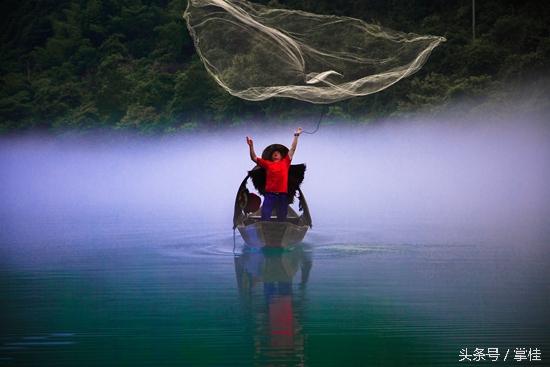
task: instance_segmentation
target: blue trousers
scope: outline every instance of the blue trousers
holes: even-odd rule
[[[288,209],[288,198],[286,193],[273,193],[267,192],[264,196],[264,202],[262,206],[261,215],[261,220],[266,221],[270,220],[271,214],[273,209],[275,208],[277,216],[277,221],[282,221],[286,220]]]

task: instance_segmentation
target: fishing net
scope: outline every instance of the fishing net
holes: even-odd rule
[[[222,87],[233,95],[247,100],[258,101],[273,97],[288,97],[315,103],[328,103],[378,92],[419,70],[435,47],[446,40],[442,37],[398,32],[356,19],[342,16],[318,15],[301,11],[271,8],[241,0],[189,0],[184,16],[198,52],[207,70]]]

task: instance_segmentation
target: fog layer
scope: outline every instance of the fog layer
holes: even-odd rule
[[[303,189],[309,203],[314,225],[309,238],[324,234],[334,236],[347,232],[365,233],[380,241],[452,243],[484,240],[488,238],[517,241],[527,237],[543,244],[549,237],[550,219],[548,179],[550,130],[541,119],[523,116],[516,118],[470,121],[391,121],[377,126],[323,125],[316,135],[301,135],[294,162],[308,164]],[[86,228],[87,235],[92,236],[111,226],[125,227],[127,231],[143,230],[197,230],[231,234],[234,197],[239,184],[253,164],[249,159],[245,136],[252,134],[258,155],[265,146],[275,142],[289,145],[292,138],[292,127],[267,127],[225,132],[215,131],[171,138],[107,137],[70,138],[33,136],[5,138],[1,141],[0,156],[1,240],[3,246],[23,238],[38,236],[53,230],[56,237],[68,236],[73,228]]]

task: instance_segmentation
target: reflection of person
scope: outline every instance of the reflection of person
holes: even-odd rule
[[[247,136],[247,143],[250,149],[250,159],[266,170],[266,182],[264,200],[262,207],[262,212],[261,219],[265,221],[270,219],[272,210],[275,208],[278,220],[282,221],[286,220],[288,208],[288,178],[289,168],[298,143],[298,138],[302,131],[302,128],[298,128],[294,134],[294,138],[289,151],[285,156],[283,152],[276,150],[272,152],[270,159],[264,159],[257,157],[254,148],[252,139]]]
[[[302,359],[305,340],[301,323],[304,309],[304,298],[305,285],[308,281],[312,265],[312,255],[309,247],[297,246],[293,251],[280,253],[256,252],[246,252],[234,258],[236,275],[239,292],[246,305],[247,314],[253,318],[256,332],[254,336],[256,351],[260,359],[262,354],[270,359],[287,358],[291,355],[298,359],[288,365],[303,365]],[[254,290],[259,283],[263,283],[264,304],[255,303]],[[293,281],[299,269],[301,273],[300,280],[300,292],[294,295],[293,286]]]

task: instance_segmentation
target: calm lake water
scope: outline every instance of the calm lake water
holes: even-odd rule
[[[305,243],[289,251],[279,252],[243,251],[239,240],[234,256],[231,230],[219,227],[177,229],[179,223],[157,222],[141,225],[128,232],[117,230],[116,222],[98,221],[80,229],[77,224],[67,223],[62,236],[45,235],[42,241],[29,242],[22,238],[4,238],[0,289],[2,297],[0,365],[72,366],[77,365],[223,366],[242,365],[278,366],[387,365],[457,365],[460,348],[541,348],[544,359],[550,345],[548,252],[537,252],[526,242],[503,248],[502,243],[386,243],[371,232],[320,229],[309,232]],[[102,227],[101,233],[89,238],[94,226]],[[40,232],[48,223],[34,224],[33,230]]]
[[[467,205],[456,201],[452,185],[404,204],[409,193],[390,177],[391,188],[375,190],[378,196],[339,204],[326,196],[332,186],[318,177],[321,167],[305,148],[301,153],[310,164],[305,186],[315,226],[305,236],[305,242],[288,251],[247,251],[238,233],[234,245],[231,224],[233,196],[249,164],[245,161],[234,175],[229,167],[226,178],[208,181],[209,175],[200,176],[202,154],[170,148],[152,149],[135,157],[130,149],[108,153],[106,148],[62,148],[50,142],[41,144],[26,142],[1,149],[3,207],[0,215],[0,366],[411,366],[466,365],[459,361],[461,349],[500,348],[498,363],[485,356],[485,365],[527,365],[513,360],[516,347],[541,350],[541,367],[550,361],[550,240],[546,191],[536,169],[523,172],[534,199],[514,198],[518,185],[497,195],[483,175],[488,172],[479,166],[468,177],[485,188]],[[173,177],[172,160],[158,159],[167,156],[184,164],[190,153],[199,163],[188,163],[199,177]],[[491,208],[505,196],[507,204],[494,211],[470,209],[479,203]],[[349,195],[360,195],[364,185],[349,183]],[[204,187],[213,188],[208,199],[191,200],[192,195],[204,198]],[[498,176],[494,182],[519,183]],[[432,158],[429,169],[438,172],[437,163]],[[468,181],[460,181],[461,188],[468,188]],[[432,187],[446,186],[440,179]],[[340,187],[346,184],[338,171]],[[487,167],[494,162],[485,156]],[[402,192],[396,199],[389,194]],[[368,165],[370,174],[377,169]],[[477,183],[470,186],[476,193]]]

